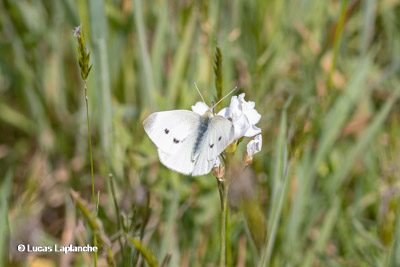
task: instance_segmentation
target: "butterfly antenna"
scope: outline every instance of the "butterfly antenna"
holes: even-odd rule
[[[235,88],[231,90],[228,94],[221,99],[214,105],[209,109],[211,110],[216,106],[227,97],[237,89],[237,85]]]
[[[205,103],[205,101],[200,91],[199,90],[195,81],[193,81],[194,84],[196,88],[204,103]]]

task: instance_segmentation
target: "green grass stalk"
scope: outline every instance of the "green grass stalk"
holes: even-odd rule
[[[332,81],[334,70],[335,72],[338,56],[339,50],[339,46],[341,41],[343,30],[346,18],[346,9],[348,2],[348,0],[343,0],[342,2],[340,18],[335,34],[334,44],[332,61],[331,66],[331,68],[328,79],[328,87],[332,88],[333,86],[333,81]]]
[[[117,202],[115,188],[113,180],[113,176],[110,172],[109,178],[111,191],[114,206],[115,206],[116,213],[117,219],[117,227],[118,231],[121,231],[122,229],[121,225],[120,214],[118,204]],[[126,259],[125,258],[124,253],[124,248],[122,243],[121,236],[120,236],[117,238],[121,248],[122,258]]]
[[[92,193],[93,202],[94,206],[97,207],[97,205],[94,190],[94,184],[93,165],[92,146],[91,142],[91,138],[90,121],[88,103],[87,86],[87,82],[88,81],[84,80],[85,88],[85,97],[86,109],[87,121],[88,131],[89,151],[90,157],[91,173]],[[93,242],[94,246],[97,246],[97,238],[95,233],[94,232],[93,238]],[[95,252],[94,255],[94,265],[97,266],[97,252]],[[97,217],[97,208],[96,207],[95,209],[95,214]]]
[[[225,179],[221,180],[218,180],[220,192],[220,196],[222,197],[221,202],[222,203],[221,218],[220,245],[220,257],[219,266],[221,267],[225,267],[226,261],[226,237],[227,207],[227,201],[228,185]]]
[[[95,196],[94,189],[93,161],[92,150],[91,137],[90,124],[89,109],[88,105],[87,82],[87,78],[89,74],[92,67],[89,63],[90,59],[90,53],[87,53],[86,50],[85,41],[83,36],[82,27],[78,26],[75,30],[74,35],[78,40],[78,62],[80,67],[82,80],[84,81],[84,89],[86,110],[87,120],[88,136],[89,146],[89,151],[91,170],[92,195],[94,207],[95,207],[95,216],[97,216],[97,210],[98,208]],[[94,246],[97,246],[97,239],[96,234],[93,230],[93,242]],[[97,251],[94,254],[94,265],[97,267]]]
[[[95,205],[96,207],[96,202],[94,190],[94,183],[93,166],[92,147],[91,142],[91,138],[90,121],[88,104],[87,85],[86,79],[84,82],[85,86],[85,95],[86,111],[87,119],[88,133],[89,151],[90,157],[91,173],[92,191],[92,196],[93,202]]]
[[[9,263],[9,252],[10,248],[7,240],[10,235],[10,226],[8,217],[9,205],[9,201],[11,190],[13,174],[11,170],[8,170],[4,178],[4,179],[0,185],[0,214],[1,218],[0,229],[0,262],[5,263]]]
[[[225,215],[226,221],[226,235],[225,233],[226,241],[226,266],[229,267],[233,266],[232,259],[232,255],[231,236],[231,231],[230,216],[229,205],[226,205],[226,217]]]

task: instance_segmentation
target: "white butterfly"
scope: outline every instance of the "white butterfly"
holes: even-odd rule
[[[200,176],[210,172],[217,158],[233,140],[234,134],[234,129],[231,122],[222,116],[217,115],[213,115],[211,107],[204,115],[200,115],[192,111],[186,110],[173,110],[153,113],[143,121],[145,131],[153,142],[157,147],[160,160],[162,164],[171,169],[185,175]]]

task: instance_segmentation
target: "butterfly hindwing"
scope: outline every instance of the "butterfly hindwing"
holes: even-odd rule
[[[208,160],[207,158],[207,154],[206,150],[201,150],[201,151],[195,163],[194,164],[193,169],[192,176],[198,176],[208,174],[211,170],[215,162],[215,158],[214,160]]]
[[[232,143],[233,139],[234,132],[232,122],[221,116],[217,115],[212,118],[210,124],[209,137],[206,143],[207,145],[206,152],[207,150],[207,160],[211,160],[215,159],[218,155],[222,153],[228,145]]]
[[[144,129],[158,149],[167,154],[175,154],[183,145],[186,139],[189,135],[193,135],[193,131],[197,129],[200,119],[200,115],[188,110],[174,110],[172,111],[167,111],[152,113],[143,123]]]
[[[202,143],[201,149],[199,150],[199,154],[194,165],[192,176],[203,175],[209,173],[214,165],[217,158],[223,151],[233,140],[233,130],[232,123],[228,120],[221,116],[218,115],[211,118],[209,127],[205,137]]]

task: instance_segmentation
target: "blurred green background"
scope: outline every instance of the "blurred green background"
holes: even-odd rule
[[[159,163],[156,149],[142,129],[142,120],[153,111],[188,108],[201,100],[192,83],[196,81],[208,104],[216,100],[214,65],[216,45],[221,49],[224,95],[236,85],[255,105],[262,117],[258,125],[262,130],[264,145],[252,165],[242,172],[246,138],[239,146],[231,167],[236,176],[229,193],[230,202],[227,257],[227,266],[400,266],[400,220],[399,216],[400,172],[400,106],[397,98],[400,86],[400,0],[313,1],[309,0],[155,1],[127,0],[1,0],[0,8],[0,262],[12,266],[93,266],[93,254],[21,253],[16,250],[18,244],[44,245],[63,244],[87,245],[92,242],[92,233],[85,218],[71,199],[70,188],[90,203],[92,196],[84,89],[77,61],[77,41],[73,34],[74,27],[82,24],[93,67],[88,82],[96,192],[100,192],[98,217],[110,241],[114,259],[118,266],[146,266],[146,261],[123,236],[123,232],[140,240],[154,255],[160,265],[168,257],[170,266],[217,266],[219,257],[220,203],[216,179],[211,174],[201,177],[184,177],[165,168]],[[110,187],[110,172],[115,186],[115,206]],[[99,253],[99,266],[107,265],[104,254]],[[230,104],[227,98],[221,106]]]

